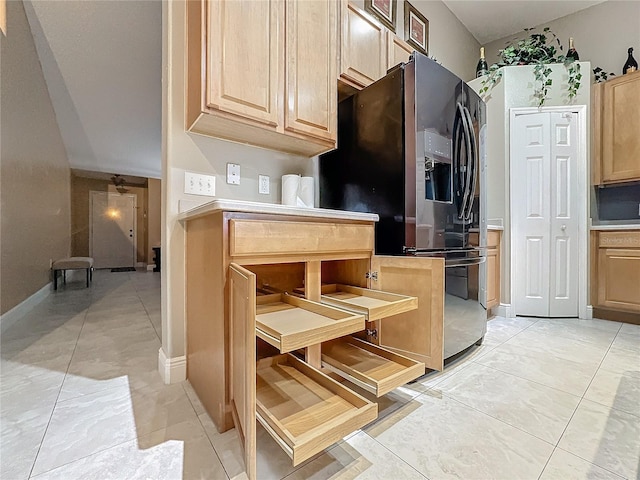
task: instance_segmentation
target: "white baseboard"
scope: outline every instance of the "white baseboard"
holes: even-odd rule
[[[149,264],[146,266],[146,270],[149,271],[153,271],[155,268],[155,264]]]
[[[586,319],[593,319],[593,306],[591,305],[587,305],[586,310]]]
[[[493,308],[492,311],[495,315],[507,318],[514,318],[513,312],[511,304],[505,304],[501,303],[501,304]]]
[[[0,316],[0,332],[5,332],[8,328],[14,324],[29,311],[46,298],[51,293],[52,289],[51,281],[22,302]]]
[[[147,264],[144,262],[136,262],[136,268],[145,268]]]
[[[159,372],[164,383],[166,384],[177,383],[186,380],[186,356],[183,356],[171,358],[167,358],[162,347],[159,349],[158,364]]]

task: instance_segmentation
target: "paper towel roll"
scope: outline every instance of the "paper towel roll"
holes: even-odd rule
[[[283,175],[281,180],[282,186],[282,198],[281,203],[284,205],[297,206],[298,193],[300,181],[300,176],[293,174],[289,174],[287,175]]]
[[[301,202],[301,206],[312,208],[314,207],[314,186],[315,182],[313,177],[301,177],[300,181],[299,192],[298,196]]]

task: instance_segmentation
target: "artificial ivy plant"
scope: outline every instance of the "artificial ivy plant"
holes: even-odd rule
[[[534,75],[535,79],[534,94],[539,106],[543,106],[547,98],[548,89],[552,86],[551,69],[548,64],[560,63],[564,65],[568,73],[568,96],[570,100],[574,98],[579,88],[582,77],[579,64],[574,58],[568,57],[562,53],[563,47],[558,37],[549,27],[545,27],[541,32],[531,28],[525,29],[526,36],[522,38],[517,37],[507,42],[507,46],[499,51],[499,61],[489,66],[487,75],[482,82],[481,94],[488,93],[501,79],[503,71],[500,67],[518,65],[534,65]]]

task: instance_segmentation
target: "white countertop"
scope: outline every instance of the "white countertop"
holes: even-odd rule
[[[593,225],[589,228],[592,230],[640,230],[640,224],[609,224],[605,225]]]
[[[488,226],[487,224],[487,229],[490,230],[498,231],[502,231],[504,230],[504,226],[498,225],[493,225],[489,224]]]
[[[179,214],[177,218],[180,221],[188,220],[218,211],[227,211],[251,213],[258,213],[295,216],[349,220],[376,222],[380,219],[377,214],[346,211],[317,208],[305,208],[275,204],[235,200],[221,199],[217,199],[213,201]]]

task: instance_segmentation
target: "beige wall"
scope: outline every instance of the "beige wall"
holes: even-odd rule
[[[1,214],[1,280],[0,313],[6,312],[39,290],[50,281],[50,260],[68,256],[70,248],[70,172],[67,157],[26,16],[22,1],[9,1],[7,5],[7,36],[0,34],[0,69],[1,139],[0,163],[1,173],[0,190]]]
[[[147,222],[148,229],[147,242],[147,263],[152,263],[154,258],[154,253],[152,247],[161,245],[161,181],[157,179],[152,179],[148,179]]]
[[[640,1],[618,1],[610,0],[584,10],[544,24],[552,29],[559,37],[565,49],[568,47],[568,38],[573,36],[576,49],[580,56],[581,61],[587,61],[591,63],[591,68],[600,67],[621,76],[623,66],[627,58],[627,47],[634,47],[636,59],[640,58]],[[514,36],[509,36],[486,45],[487,61],[491,63],[496,61],[498,49],[505,47],[505,42]]]
[[[479,56],[479,43],[441,0],[413,0],[409,2],[424,15],[429,22],[429,56],[434,57],[445,67],[466,81],[475,78],[475,69]],[[404,40],[404,0],[397,0],[396,23],[396,34]],[[352,2],[360,8],[364,10],[364,0],[356,0]]]
[[[90,256],[90,191],[97,191],[118,193],[115,188],[108,180],[80,177],[72,174],[71,189],[71,250],[73,256]],[[137,208],[136,215],[137,229],[136,262],[147,262],[147,246],[148,242],[147,235],[148,230],[146,214],[147,210],[147,187],[127,187],[128,193],[136,195]]]

